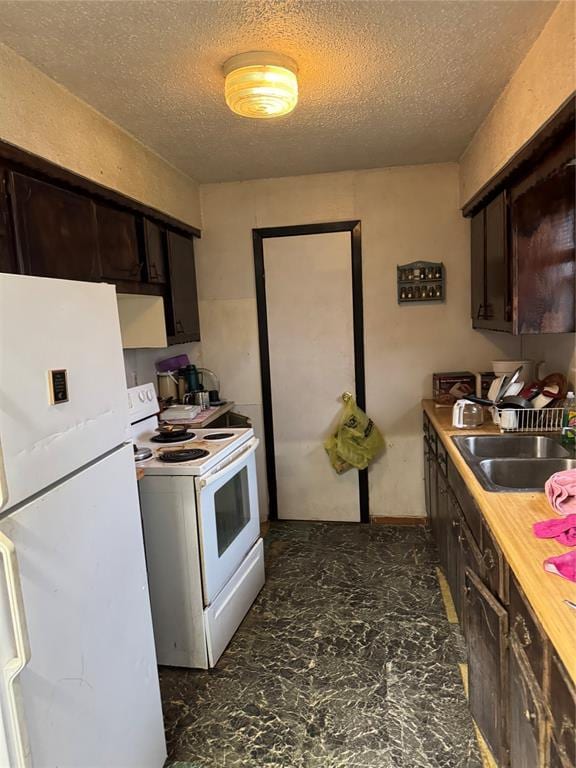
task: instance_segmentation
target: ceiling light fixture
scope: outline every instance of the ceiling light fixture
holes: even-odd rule
[[[244,117],[261,119],[277,117],[290,113],[296,106],[298,99],[297,65],[292,59],[281,54],[266,52],[251,52],[237,55],[227,60],[223,66],[225,78],[225,101],[232,111]]]

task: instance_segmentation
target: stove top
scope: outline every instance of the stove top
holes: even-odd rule
[[[185,436],[167,441],[154,439],[161,436],[156,431],[157,421],[153,420],[133,432],[132,438],[140,448],[149,448],[152,452],[153,456],[140,464],[146,475],[202,475],[217,466],[227,457],[248,441],[254,438],[254,433],[252,428],[197,429]]]

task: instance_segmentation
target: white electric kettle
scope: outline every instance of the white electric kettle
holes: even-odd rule
[[[468,429],[480,426],[484,420],[484,411],[482,405],[470,401],[463,398],[456,401],[453,407],[452,418],[452,426],[459,428]]]

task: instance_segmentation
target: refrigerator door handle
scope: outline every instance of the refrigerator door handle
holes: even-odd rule
[[[2,446],[0,441],[0,511],[7,505],[9,497],[8,487],[7,482],[3,459]]]
[[[30,659],[30,653],[16,553],[14,543],[0,531],[0,554],[2,561],[2,574],[4,578],[9,616],[13,656],[4,663],[1,672],[1,700],[3,705],[2,718],[9,751],[11,757],[10,765],[16,768],[28,768],[31,763],[27,735],[22,708],[21,698],[17,683],[17,678]]]

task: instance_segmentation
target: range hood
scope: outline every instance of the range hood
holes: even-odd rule
[[[154,296],[130,294],[117,294],[117,298],[123,349],[150,348],[167,348],[167,340],[163,298],[159,296]]]

